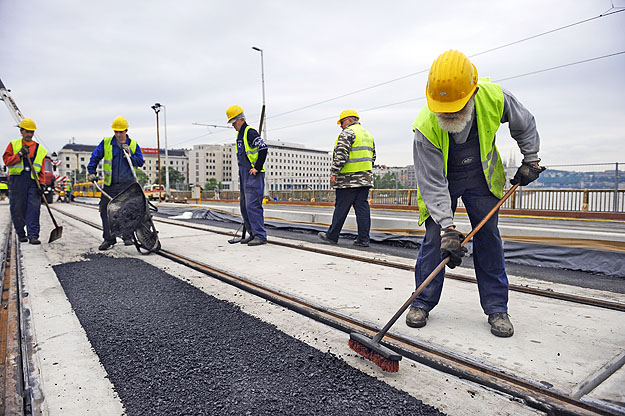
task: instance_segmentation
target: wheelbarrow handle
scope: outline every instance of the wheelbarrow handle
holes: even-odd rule
[[[98,190],[110,200],[114,199],[113,198],[101,188],[98,184],[96,180],[92,181],[95,185]]]
[[[136,173],[129,153],[122,149],[122,151],[130,167],[132,173],[136,183],[137,182],[138,182]]]

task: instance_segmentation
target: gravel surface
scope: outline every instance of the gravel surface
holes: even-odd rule
[[[130,258],[114,258],[99,254],[89,256],[86,260],[54,266],[55,271],[94,349],[107,372],[129,415],[438,415],[443,414],[411,396],[355,369],[331,353],[321,352],[279,331],[276,327],[244,313],[234,304],[220,300],[138,259]]]

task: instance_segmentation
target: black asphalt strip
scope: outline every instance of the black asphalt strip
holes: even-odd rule
[[[413,397],[351,367],[332,353],[319,351],[281,332],[274,326],[242,312],[238,306],[216,298],[138,259],[93,255],[82,261],[53,266],[55,271],[76,314],[129,415],[433,415],[443,414]]]

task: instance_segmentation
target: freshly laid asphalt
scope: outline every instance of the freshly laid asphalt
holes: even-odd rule
[[[86,260],[53,266],[66,294],[92,345],[122,401],[128,415],[347,415],[441,415],[438,411],[411,396],[359,371],[331,353],[321,352],[277,330],[274,326],[242,312],[233,304],[216,298],[138,259],[91,255]]]

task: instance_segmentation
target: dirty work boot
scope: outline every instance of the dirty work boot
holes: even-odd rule
[[[353,243],[354,246],[363,247],[369,247],[369,243],[367,242],[363,242],[356,240]]]
[[[38,239],[39,238],[34,236],[29,238],[29,243],[34,245],[38,245],[41,244],[41,241]]]
[[[20,242],[27,242],[29,241],[28,237],[24,236],[18,236],[19,243]]]
[[[427,322],[428,315],[429,315],[428,311],[424,310],[423,308],[415,307],[411,306],[406,317],[406,324],[411,327],[416,328],[420,328],[425,326]]]
[[[262,239],[258,238],[254,238],[246,245],[251,246],[255,246],[262,245],[267,243],[267,240]]]
[[[331,239],[328,237],[326,232],[319,232],[318,235],[320,239],[334,245],[338,244],[338,241],[335,241]]]
[[[243,244],[247,244],[253,240],[254,238],[254,236],[250,234],[250,235],[240,240],[240,243]]]
[[[104,240],[100,245],[98,248],[101,251],[103,251],[108,249],[112,247],[115,243],[115,241]]]
[[[510,337],[514,334],[514,329],[512,324],[509,319],[509,315],[505,312],[499,312],[488,315],[488,322],[491,326],[491,333],[496,336],[501,337]]]

